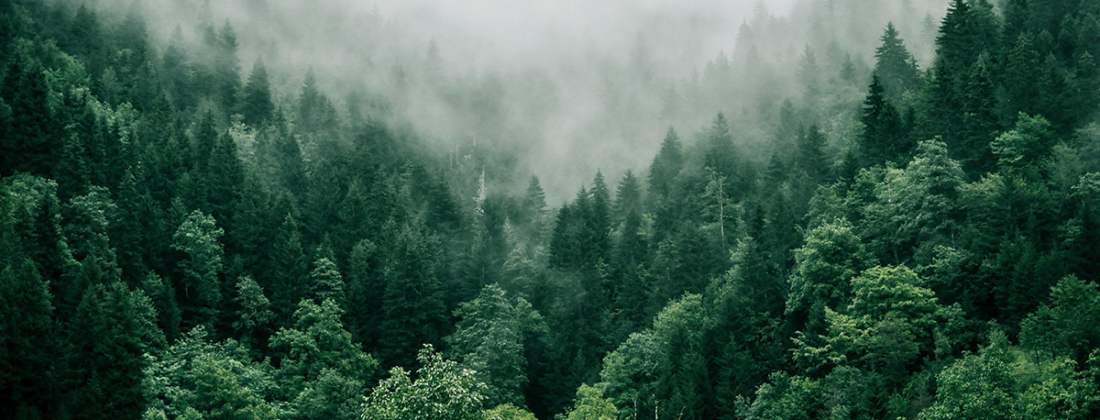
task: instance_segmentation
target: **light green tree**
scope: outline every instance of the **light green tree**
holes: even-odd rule
[[[485,386],[477,380],[474,371],[463,368],[456,362],[444,359],[441,353],[435,351],[431,345],[426,345],[419,353],[417,359],[421,366],[417,371],[415,380],[411,378],[409,372],[398,366],[390,370],[390,377],[384,380],[368,395],[360,418],[364,420],[413,420],[426,419],[481,420]]]

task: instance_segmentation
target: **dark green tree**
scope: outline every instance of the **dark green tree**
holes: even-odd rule
[[[412,351],[426,343],[438,343],[442,338],[446,317],[443,292],[439,271],[441,267],[439,239],[421,226],[412,225],[399,228],[391,224],[394,240],[389,246],[389,255],[384,271],[385,286],[382,291],[384,316],[379,326],[380,336],[385,338],[380,355],[384,364],[391,366],[411,366]]]
[[[241,112],[245,123],[258,128],[272,119],[275,109],[271,96],[270,84],[267,71],[262,61],[258,59],[254,64],[242,93]]]
[[[49,414],[51,392],[50,377],[58,343],[53,315],[52,297],[45,282],[32,261],[25,259],[20,263],[5,267],[0,273],[0,293],[4,298],[0,300],[0,370],[0,389],[6,390],[0,396],[7,411],[14,418],[34,418]]]
[[[880,39],[882,43],[875,51],[875,60],[874,75],[879,79],[888,100],[895,103],[899,103],[907,92],[913,91],[919,87],[920,75],[914,58],[905,45],[893,23],[889,22]]]
[[[224,232],[216,223],[213,217],[196,210],[190,213],[173,236],[172,249],[180,253],[181,257],[177,265],[180,275],[178,284],[184,329],[189,329],[196,325],[204,325],[211,330],[222,298],[220,276],[223,271],[223,246],[219,241]]]
[[[484,287],[476,299],[460,304],[454,315],[459,319],[455,332],[444,339],[449,345],[449,352],[465,367],[475,372],[478,380],[486,385],[484,392],[486,405],[495,406],[508,403],[518,406],[525,406],[524,393],[528,381],[524,344],[524,323],[528,316],[519,312],[523,308],[529,308],[529,305],[518,305],[496,283]],[[541,319],[536,311],[533,316]]]
[[[861,121],[864,127],[860,140],[864,158],[867,165],[879,164],[901,158],[908,150],[906,138],[900,115],[894,105],[889,102],[885,95],[885,91],[877,76],[873,76],[868,95],[864,101],[863,105]]]
[[[287,214],[275,236],[272,246],[271,260],[273,268],[269,284],[264,288],[271,291],[272,297],[272,308],[276,316],[277,325],[284,325],[290,321],[293,312],[297,306],[295,302],[299,301],[306,296],[307,285],[303,283],[309,272],[308,261],[305,255],[304,247],[296,218],[291,214]]]
[[[314,267],[306,279],[306,283],[309,287],[311,292],[310,296],[318,301],[330,299],[342,307],[346,304],[346,300],[344,280],[337,267],[328,257],[321,257],[314,262]]]
[[[143,413],[147,399],[141,382],[149,362],[147,355],[163,349],[166,341],[157,324],[157,314],[150,299],[140,290],[133,291],[119,281],[108,284],[94,284],[89,287],[75,313],[69,328],[69,340],[72,347],[66,351],[67,366],[75,370],[72,374],[77,384],[72,396],[72,416],[92,419],[137,418]]]

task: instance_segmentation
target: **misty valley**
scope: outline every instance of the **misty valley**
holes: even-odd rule
[[[1099,419],[1100,402],[1100,0],[636,0],[521,2],[510,0],[0,0],[0,419],[448,420]]]

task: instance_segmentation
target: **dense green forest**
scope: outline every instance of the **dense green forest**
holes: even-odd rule
[[[624,77],[607,85],[603,124],[585,124],[593,136],[628,136],[647,164],[621,171],[583,173],[584,185],[566,198],[548,194],[539,179],[572,177],[530,171],[524,147],[501,139],[527,133],[506,98],[547,89],[536,80],[453,75],[435,41],[416,51],[418,65],[381,64],[394,26],[374,12],[363,19],[378,25],[361,47],[373,53],[372,83],[359,83],[282,60],[254,24],[214,15],[208,2],[176,2],[198,16],[164,38],[152,27],[152,6],[116,8],[107,2],[3,0],[0,14],[0,418],[23,419],[776,419],[1100,419],[1100,92],[1100,1],[1081,0],[922,0],[919,14],[911,1],[804,0],[790,17],[758,16],[741,24],[736,49],[715,55],[701,70],[652,70],[640,52],[601,70]],[[474,136],[442,147],[422,126],[422,92],[431,90]],[[280,3],[249,0],[247,12],[277,22]],[[245,52],[241,45],[266,45],[267,53]],[[855,18],[859,12],[883,18],[871,23]]]

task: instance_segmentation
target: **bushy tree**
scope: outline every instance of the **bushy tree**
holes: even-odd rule
[[[389,378],[384,379],[367,397],[363,409],[362,418],[366,420],[411,420],[427,418],[444,418],[458,420],[481,420],[484,385],[477,381],[473,371],[463,368],[456,362],[444,359],[441,353],[435,352],[432,346],[426,344],[416,357],[421,366],[416,372],[416,379],[411,378],[409,372],[399,367],[391,369]]]

